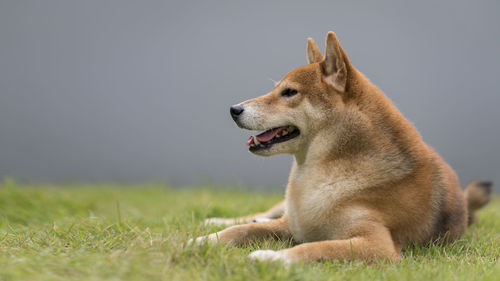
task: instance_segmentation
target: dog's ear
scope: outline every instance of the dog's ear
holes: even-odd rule
[[[345,92],[347,80],[347,59],[334,32],[331,31],[327,33],[326,42],[325,58],[320,64],[322,69],[323,75],[323,80],[328,84],[334,87],[337,91],[341,92]]]
[[[322,54],[315,42],[312,38],[308,38],[307,47],[307,53],[308,63],[310,64],[314,63],[318,63],[322,61],[324,59]]]

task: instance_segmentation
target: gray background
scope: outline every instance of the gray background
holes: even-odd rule
[[[285,155],[262,159],[248,153],[244,144],[250,133],[238,129],[229,117],[229,105],[266,93],[274,86],[270,79],[279,80],[287,71],[306,63],[306,37],[313,36],[323,50],[325,34],[330,30],[335,31],[355,66],[363,72],[391,98],[407,118],[415,124],[427,142],[436,148],[457,171],[463,183],[473,178],[493,179],[500,183],[500,127],[499,123],[500,1],[333,1],[312,3],[287,1],[67,1],[42,1],[0,0],[0,177],[10,176],[21,180],[59,182],[77,181],[164,181],[176,185],[196,184],[208,180],[218,183],[257,186],[284,186],[292,156]]]

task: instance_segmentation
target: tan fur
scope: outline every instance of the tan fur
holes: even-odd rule
[[[284,203],[280,203],[270,212],[244,218],[240,221],[249,221],[272,214],[278,220],[234,226],[206,238],[234,245],[244,244],[254,239],[269,237],[284,239],[291,237],[302,245],[279,251],[258,251],[252,254],[252,258],[264,260],[277,260],[287,263],[297,261],[312,261],[330,259],[359,259],[371,261],[379,257],[398,262],[403,247],[416,243],[425,244],[431,241],[450,241],[465,233],[468,219],[468,205],[471,212],[484,205],[489,195],[480,189],[469,189],[467,202],[462,192],[455,172],[433,149],[424,143],[416,129],[402,115],[385,95],[352,65],[333,32],[327,34],[325,58],[323,57],[312,39],[308,40],[307,56],[310,64],[297,68],[286,75],[269,94],[239,104],[246,109],[237,122],[240,127],[253,130],[263,130],[285,125],[294,125],[300,129],[300,135],[288,141],[275,144],[271,148],[255,153],[266,156],[282,153],[294,154],[294,161],[290,174]],[[286,98],[279,95],[286,87],[298,90],[298,95]]]

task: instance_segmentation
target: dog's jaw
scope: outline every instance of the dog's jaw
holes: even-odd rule
[[[253,131],[263,131],[262,133],[250,136],[246,142],[250,152],[260,156],[271,156],[276,154],[287,153],[293,154],[298,146],[297,144],[301,138],[302,130],[291,121],[284,118],[279,118],[271,114],[269,115],[264,115],[261,111],[256,109],[260,105],[248,101],[243,103],[245,110],[235,121],[240,128]]]
[[[267,151],[271,150],[274,146],[278,146],[283,143],[291,141],[300,136],[300,130],[296,127],[291,125],[289,126],[282,126],[275,128],[270,129],[256,136],[250,136],[246,143],[249,148],[250,152],[257,154],[262,151]]]

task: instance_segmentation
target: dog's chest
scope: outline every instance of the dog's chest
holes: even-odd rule
[[[291,229],[294,239],[302,242],[332,239],[342,236],[340,227],[342,220],[341,212],[337,211],[346,195],[346,189],[348,190],[349,186],[340,187],[335,185],[330,185],[328,178],[315,177],[309,177],[305,178],[298,176],[289,185],[287,191],[287,214]]]

